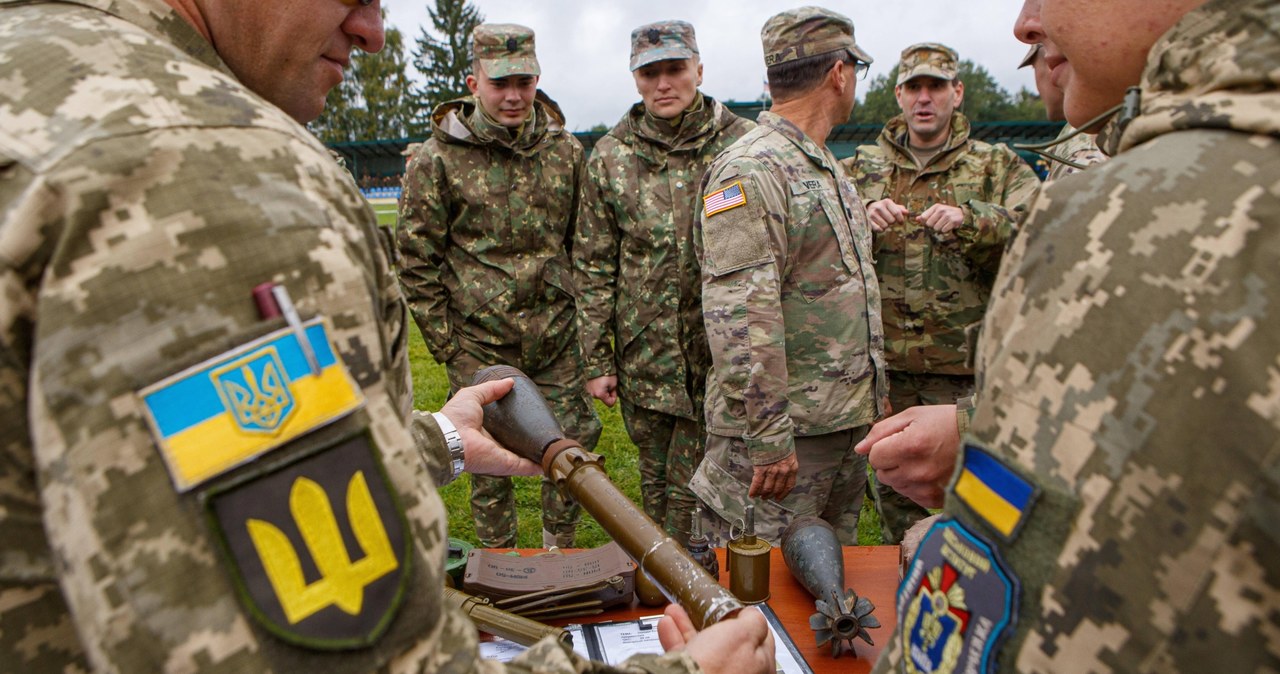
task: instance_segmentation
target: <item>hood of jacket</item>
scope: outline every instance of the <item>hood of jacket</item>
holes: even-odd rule
[[[444,143],[481,146],[496,145],[506,147],[518,153],[533,152],[550,138],[564,131],[565,121],[563,113],[557,103],[539,89],[534,99],[532,120],[526,123],[514,138],[496,128],[496,123],[482,120],[483,114],[480,110],[478,100],[472,95],[439,104],[431,114],[431,136]]]
[[[739,117],[716,99],[699,92],[703,105],[685,114],[679,126],[671,129],[669,125],[656,124],[652,118],[648,118],[643,102],[635,103],[617,124],[606,135],[636,149],[637,153],[651,163],[661,164],[669,152],[696,152],[713,139],[722,130],[735,122]]]
[[[1272,0],[1213,0],[1189,13],[1152,46],[1140,85],[1141,96],[1137,114],[1131,121],[1113,119],[1099,136],[1099,145],[1109,154],[1120,153],[1163,134],[1186,129],[1222,129],[1280,137],[1280,4]]]
[[[886,123],[878,139],[878,143],[887,155],[893,158],[895,163],[915,167],[915,159],[908,147],[908,127],[904,114],[899,114]],[[956,158],[955,150],[964,147],[970,141],[971,124],[964,114],[957,110],[952,115],[949,138],[945,146],[940,150],[927,168],[932,169],[944,168]]]

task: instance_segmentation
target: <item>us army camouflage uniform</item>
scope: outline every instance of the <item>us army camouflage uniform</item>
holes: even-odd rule
[[[563,127],[563,117],[553,102],[540,93],[531,117],[513,138],[506,128],[487,118],[473,97],[441,104],[432,115],[432,136],[409,162],[403,183],[399,231],[400,278],[413,315],[435,359],[446,364],[452,391],[469,384],[475,370],[502,363],[520,368],[538,384],[567,433],[592,449],[602,429],[586,391],[575,321],[575,299],[569,250],[575,222],[584,157],[580,143]],[[510,478],[472,476],[471,504],[478,538],[485,547],[515,547],[517,542],[515,499]],[[580,508],[544,479],[542,485],[544,544],[572,547]]]
[[[708,536],[725,538],[730,523],[742,516],[754,466],[774,463],[794,453],[800,465],[795,489],[782,500],[757,502],[757,533],[776,543],[786,525],[797,515],[818,515],[832,523],[844,544],[857,544],[856,522],[866,478],[866,459],[851,450],[882,410],[885,388],[879,294],[872,262],[865,210],[831,154],[782,117],[768,112],[760,114],[759,125],[718,157],[704,180],[704,195],[739,184],[745,196],[745,204],[702,217],[694,239],[702,266],[703,310],[713,363],[707,394],[708,454],[693,478],[693,491],[711,510],[704,515]]]
[[[698,94],[693,107],[684,113],[678,126],[647,114],[643,103],[638,103],[596,144],[590,160],[574,248],[575,275],[579,292],[580,329],[586,354],[588,379],[617,373],[627,432],[640,451],[641,490],[645,511],[681,540],[687,540],[695,500],[687,485],[703,454],[705,439],[703,400],[710,359],[703,326],[698,262],[693,250],[692,229],[701,207],[700,181],[715,156],[754,126],[710,97]]]
[[[0,89],[0,393],[0,667],[6,671],[240,672],[299,671],[562,672],[625,671],[587,662],[546,640],[511,665],[478,661],[475,629],[460,612],[442,604],[445,510],[432,484],[450,475],[442,434],[429,417],[413,413],[405,343],[406,309],[369,208],[352,181],[307,130],[240,84],[201,35],[160,0],[40,3],[0,1],[0,54],[8,84]],[[374,520],[409,533],[396,565],[404,581],[399,610],[370,590],[351,615],[389,618],[382,636],[365,648],[327,653],[293,645],[267,631],[243,603],[203,503],[218,487],[253,477],[235,489],[262,484],[268,473],[330,455],[333,443],[361,430],[378,449],[363,458],[379,466],[368,482],[389,485],[396,499],[376,509]],[[260,321],[250,291],[263,280],[287,286],[302,316],[329,319],[330,341],[366,400],[363,408],[183,494],[176,490],[144,412],[138,390],[284,326],[283,320]],[[686,654],[633,660],[626,671],[698,672]],[[259,502],[290,519],[287,492]],[[327,617],[349,615],[330,604]]]
[[[980,323],[1005,244],[1040,186],[1036,174],[1011,149],[971,139],[969,120],[959,111],[953,113],[950,137],[945,147],[924,167],[919,167],[907,146],[907,123],[901,114],[887,123],[875,146],[864,146],[842,164],[850,173],[865,204],[888,198],[910,210],[906,222],[875,234],[876,273],[881,283],[891,404],[895,413],[920,404],[950,403],[972,391],[972,374],[965,332]],[[910,525],[928,514],[926,510],[890,488],[877,484],[875,490],[885,543],[897,543]],[[914,218],[937,203],[961,207],[966,216],[963,225],[950,233],[940,234]]]
[[[970,440],[1036,490],[1012,536],[1001,535],[954,483],[947,494],[946,524],[934,527],[900,593],[898,616],[915,604],[921,577],[942,568],[941,550],[976,574],[960,576],[935,597],[933,613],[957,628],[941,638],[963,655],[947,671],[988,671],[974,654],[993,643],[994,672],[1280,672],[1280,569],[1276,506],[1280,501],[1280,340],[1280,78],[1279,5],[1269,0],[1213,0],[1188,14],[1153,47],[1142,81],[1140,111],[1122,132],[1114,122],[1098,138],[1112,160],[1047,187],[1006,257],[987,317],[978,366],[979,394]],[[934,660],[929,649],[915,649],[910,665],[904,641],[928,616],[900,626],[875,671],[925,671]],[[971,469],[979,449],[965,450],[962,469]],[[996,563],[1010,581],[995,582]],[[992,621],[1009,615],[1007,628]],[[1003,587],[1013,590],[1007,607]]]
[[[1050,152],[1054,155],[1068,160],[1086,167],[1105,161],[1108,157],[1097,147],[1096,134],[1081,133],[1072,137],[1077,130],[1068,123],[1063,128],[1057,139],[1066,139],[1050,148]],[[1046,181],[1052,181],[1081,170],[1062,162],[1050,160],[1050,168]]]

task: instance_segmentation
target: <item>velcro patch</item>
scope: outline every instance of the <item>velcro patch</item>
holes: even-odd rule
[[[291,643],[318,649],[350,649],[371,645],[385,632],[405,598],[412,541],[403,511],[386,476],[369,433],[364,431],[282,468],[250,477],[202,496],[214,532],[248,613],[269,632]]]
[[[903,653],[903,671],[913,674],[957,674],[963,672],[993,672],[998,645],[1012,632],[1021,591],[1019,580],[1010,573],[995,547],[957,521],[948,519],[935,524],[926,535],[899,590],[897,609],[900,645]]]
[[[704,203],[704,216],[709,216],[739,207],[747,204],[747,198],[741,182],[737,182],[703,197]]]
[[[1012,540],[1023,524],[1032,505],[1039,493],[1038,487],[999,461],[994,455],[970,441],[965,447],[963,465],[952,492],[975,514],[1002,536],[1004,540]]]
[[[307,432],[331,422],[359,408],[365,402],[361,391],[352,379],[338,353],[331,347],[327,322],[319,317],[303,324],[303,334],[318,363],[319,372],[313,371],[301,341],[291,328],[278,330],[140,390],[151,429],[176,487],[180,493],[281,446]]]

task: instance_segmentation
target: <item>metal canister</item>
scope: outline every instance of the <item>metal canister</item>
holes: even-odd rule
[[[769,599],[770,552],[772,547],[768,542],[758,538],[755,532],[754,505],[747,505],[745,509],[745,517],[734,522],[730,532],[731,539],[727,546],[726,560],[730,579],[730,591],[741,601],[748,604],[760,603]],[[741,534],[734,536],[734,530],[740,528]]]

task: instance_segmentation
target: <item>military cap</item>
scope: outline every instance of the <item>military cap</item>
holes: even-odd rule
[[[901,53],[897,81],[899,85],[915,77],[928,76],[950,81],[957,77],[959,56],[954,50],[939,43],[918,43],[908,47]]]
[[[634,71],[641,67],[657,61],[676,59],[689,59],[699,53],[693,26],[687,22],[675,20],[647,24],[633,30],[631,36],[631,48],[630,69]]]
[[[477,25],[472,34],[472,46],[474,56],[487,76],[494,79],[517,75],[540,75],[540,68],[536,57],[534,32],[529,28],[514,24],[486,24]]]
[[[824,8],[808,6],[782,12],[769,19],[762,28],[761,35],[767,68],[791,61],[841,50],[846,50],[859,60],[869,64],[874,60],[857,45],[854,36],[854,24],[848,17]]]
[[[1024,57],[1019,64],[1018,68],[1020,69],[1032,65],[1040,51],[1041,45],[1038,43],[1032,45]]]

